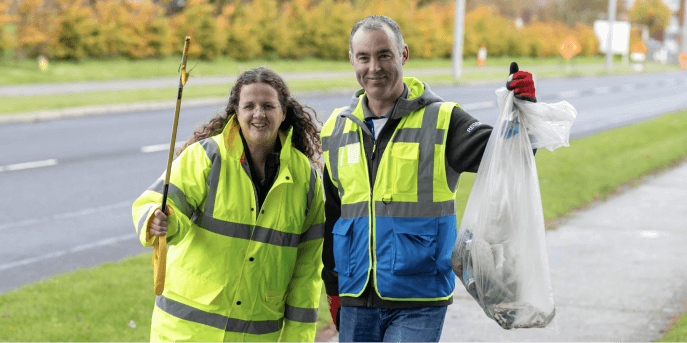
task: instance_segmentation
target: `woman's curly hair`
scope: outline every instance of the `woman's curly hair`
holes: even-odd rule
[[[322,124],[317,118],[315,110],[310,107],[301,105],[292,97],[288,88],[283,80],[277,73],[266,67],[256,67],[241,73],[236,83],[231,90],[228,103],[224,111],[209,120],[206,124],[195,130],[190,139],[177,151],[178,155],[189,145],[204,139],[221,133],[232,115],[237,122],[236,114],[238,107],[240,93],[243,86],[256,83],[265,83],[271,86],[277,91],[280,103],[286,112],[285,119],[280,126],[280,130],[285,131],[293,126],[292,144],[295,148],[305,154],[316,167],[322,170],[322,164],[318,159],[322,152],[320,141],[320,131],[314,121]]]

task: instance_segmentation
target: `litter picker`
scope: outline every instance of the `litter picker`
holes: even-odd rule
[[[168,215],[166,205],[172,164],[176,138],[179,114],[183,88],[188,79],[189,74],[186,70],[187,57],[190,43],[190,37],[186,35],[180,68],[180,76],[177,100],[173,127],[169,151],[161,208],[162,212]],[[154,248],[153,254],[154,282],[154,291],[157,296],[163,294],[166,272],[166,266],[167,248],[166,235],[157,237],[153,244]]]

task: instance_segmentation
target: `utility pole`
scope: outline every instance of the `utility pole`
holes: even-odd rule
[[[608,24],[607,47],[605,63],[606,72],[610,72],[612,68],[613,56],[612,46],[613,38],[613,28],[615,20],[616,12],[616,0],[609,0],[608,7],[608,16],[607,20]]]
[[[452,56],[452,71],[454,80],[458,80],[462,74],[464,34],[465,12],[465,0],[456,0],[454,27],[453,49]]]

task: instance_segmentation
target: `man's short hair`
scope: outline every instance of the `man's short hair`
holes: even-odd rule
[[[395,36],[396,41],[399,55],[403,52],[404,42],[401,30],[397,23],[392,19],[386,16],[378,15],[373,15],[365,18],[356,23],[353,27],[349,39],[349,52],[353,54],[352,47],[352,41],[353,37],[357,31],[361,28],[365,30],[379,30],[384,28],[384,25],[391,29]]]

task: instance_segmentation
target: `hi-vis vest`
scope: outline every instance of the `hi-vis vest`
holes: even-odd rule
[[[239,127],[231,118],[223,133],[191,145],[173,162],[168,199],[175,213],[169,219],[168,240],[171,246],[168,255],[167,273],[164,293],[157,297],[153,313],[151,341],[276,341],[281,337],[282,341],[314,341],[322,282],[320,275],[322,267],[321,255],[324,231],[324,202],[321,180],[306,156],[291,145],[292,132],[278,134],[282,142],[279,172],[261,208],[257,207],[257,196],[250,178],[250,172],[239,133]],[[146,239],[146,224],[161,201],[165,174],[140,196],[133,205],[133,218],[143,244],[150,247]]]
[[[419,301],[444,300],[451,298],[456,278],[450,266],[450,257],[456,237],[455,192],[457,177],[447,178],[445,156],[446,141],[451,113],[455,103],[433,103],[402,117],[381,158],[373,190],[370,185],[367,162],[362,142],[364,120],[361,95],[357,106],[352,112],[350,107],[335,110],[321,131],[325,161],[332,183],[337,187],[341,202],[341,215],[333,229],[333,248],[340,296],[359,297],[372,277],[378,297],[387,300]],[[409,88],[409,101],[418,97],[425,91],[423,85],[414,78],[403,78]]]

